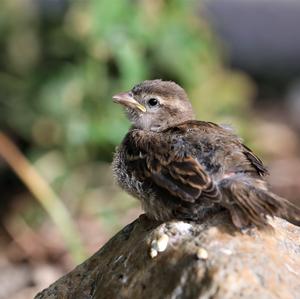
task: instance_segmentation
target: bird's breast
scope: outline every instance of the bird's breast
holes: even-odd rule
[[[137,178],[134,172],[130,168],[124,149],[121,147],[115,152],[113,161],[112,166],[113,173],[115,180],[120,187],[135,197],[140,198],[144,192],[143,191],[143,182]]]

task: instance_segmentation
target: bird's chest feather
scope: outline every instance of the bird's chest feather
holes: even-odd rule
[[[122,149],[118,149],[115,154],[112,166],[113,166],[113,173],[116,181],[120,187],[136,198],[141,201],[142,208],[147,214],[147,215],[156,220],[169,219],[173,218],[172,204],[166,202],[166,196],[160,193],[157,188],[153,188],[151,180],[141,180],[136,174],[133,168],[131,163],[126,159],[126,152]]]
[[[125,190],[132,195],[139,198],[144,193],[143,186],[143,182],[136,177],[135,173],[132,168],[128,162],[126,155],[127,154],[124,150],[123,148],[119,148],[115,153],[112,165],[113,173],[115,180],[121,188]]]

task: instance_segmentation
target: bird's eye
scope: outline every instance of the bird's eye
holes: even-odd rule
[[[150,98],[148,101],[148,105],[151,107],[157,106],[159,103],[159,101],[155,98]]]

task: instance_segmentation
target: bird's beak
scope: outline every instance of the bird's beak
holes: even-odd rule
[[[122,93],[120,93],[115,95],[112,97],[114,102],[125,106],[126,107],[132,108],[134,109],[138,109],[143,112],[146,112],[146,108],[135,100],[130,93],[126,92]]]

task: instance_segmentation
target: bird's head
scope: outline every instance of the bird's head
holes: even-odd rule
[[[120,93],[114,96],[113,97],[114,102],[121,104],[125,107],[129,119],[135,128],[154,131],[161,131],[184,121],[194,119],[194,115],[191,104],[189,101],[184,89],[175,83],[170,81],[154,80],[148,80],[134,86],[129,92]]]

